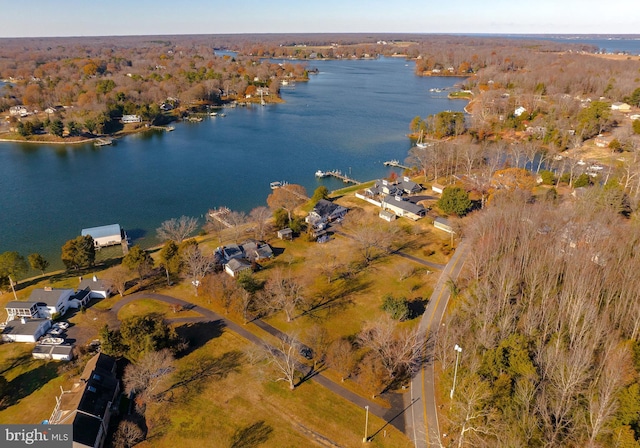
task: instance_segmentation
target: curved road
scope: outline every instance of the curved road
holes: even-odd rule
[[[134,301],[144,299],[150,299],[178,305],[201,314],[203,318],[195,317],[171,319],[172,322],[190,322],[217,321],[223,326],[253,343],[259,345],[264,345],[264,341],[241,326],[206,308],[174,297],[153,293],[140,292],[124,297],[109,310],[115,317],[122,307]],[[312,368],[299,364],[297,370],[309,369],[308,373],[303,372],[305,380],[308,378],[325,387],[341,397],[362,408],[369,405],[369,411],[402,431],[404,430],[404,422],[396,408],[386,408],[346,389],[318,372],[312,372]],[[281,337],[281,332],[261,320],[251,322],[273,335]]]
[[[429,338],[437,332],[448,303],[450,292],[447,281],[458,277],[463,266],[468,246],[464,239],[460,243],[453,256],[442,272],[423,315],[419,328],[423,335],[426,349],[426,362],[421,371],[412,377],[410,394],[405,399],[405,405],[410,408],[407,420],[408,424],[405,432],[414,442],[416,448],[442,447],[440,436],[434,390],[434,367],[433,362],[434,340]]]

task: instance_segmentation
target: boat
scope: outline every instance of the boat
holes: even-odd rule
[[[315,174],[315,177],[319,178],[323,178],[329,176],[329,174],[328,173],[321,170],[317,170]]]
[[[217,115],[220,117],[226,117],[226,114],[225,113],[221,113]]]
[[[276,189],[281,187],[283,182],[277,181],[270,183],[270,188],[272,189]]]
[[[45,337],[41,339],[39,343],[42,345],[59,345],[64,343],[64,339],[63,338],[49,337]]]
[[[165,131],[170,132],[175,130],[175,127],[173,126],[167,126],[166,128],[165,126]]]
[[[210,112],[209,116],[210,115],[211,117],[215,117],[219,114],[216,112]]]
[[[419,148],[424,149],[428,147],[428,145],[427,143],[423,141],[424,135],[423,131],[421,129],[420,135],[416,143],[416,146]]]

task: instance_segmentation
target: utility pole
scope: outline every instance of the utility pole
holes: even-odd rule
[[[450,392],[450,399],[453,399],[454,392],[456,383],[457,373],[458,368],[459,356],[462,350],[462,349],[457,343],[454,348],[456,352],[456,361],[454,373],[454,377],[453,384],[452,388]]]
[[[368,437],[367,433],[368,427],[368,421],[369,407],[367,404],[365,407],[366,412],[365,423],[364,435],[363,442],[368,442]]]

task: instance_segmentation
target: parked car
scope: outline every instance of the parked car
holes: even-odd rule
[[[302,347],[301,347],[299,352],[301,356],[302,356],[306,359],[309,360],[313,359],[313,353],[311,349],[311,348],[304,346]]]

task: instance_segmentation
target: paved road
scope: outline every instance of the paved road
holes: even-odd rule
[[[413,377],[410,385],[411,389],[409,396],[405,398],[405,405],[409,407],[408,422],[406,433],[414,442],[416,448],[442,447],[440,437],[434,389],[434,367],[433,360],[434,340],[428,338],[438,330],[449,300],[450,293],[447,281],[458,277],[462,268],[468,248],[467,243],[463,240],[459,245],[450,261],[442,272],[430,299],[429,303],[423,315],[419,328],[423,335],[426,348],[426,362],[421,371]]]
[[[243,327],[204,307],[169,296],[153,293],[140,292],[124,297],[111,308],[110,312],[117,316],[118,311],[124,306],[136,300],[151,299],[181,306],[192,311],[198,312],[203,318],[196,317],[182,318],[175,319],[175,321],[190,322],[215,321],[220,323],[226,328],[253,343],[261,346],[265,344],[260,338]],[[307,366],[299,365],[298,370],[304,373],[307,377],[361,408],[369,405],[369,411],[402,431],[404,427],[404,420],[396,407],[386,408],[348,390],[319,373],[310,373],[312,368]],[[254,324],[275,336],[280,337],[284,334],[261,320],[256,320],[248,325]]]

